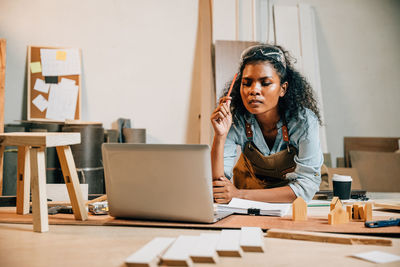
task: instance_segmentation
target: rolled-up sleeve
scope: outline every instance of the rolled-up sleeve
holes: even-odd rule
[[[298,148],[298,155],[295,156],[294,160],[296,164],[296,168],[294,172],[287,175],[287,178],[291,179],[289,185],[296,195],[296,196],[301,197],[306,201],[310,201],[318,190],[321,182],[321,177],[320,170],[323,163],[323,155],[320,147],[319,134],[319,126],[318,121],[314,115],[308,121],[308,125],[306,130],[299,139]]]

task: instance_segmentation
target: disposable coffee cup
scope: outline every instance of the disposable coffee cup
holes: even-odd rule
[[[339,197],[339,199],[346,200],[350,199],[351,189],[352,178],[349,176],[334,174],[332,178],[333,186],[333,195]]]

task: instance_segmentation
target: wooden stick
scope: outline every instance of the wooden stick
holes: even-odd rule
[[[6,59],[6,40],[4,39],[0,39],[0,133],[4,133],[4,106],[5,100],[4,102],[5,94],[5,79]],[[1,192],[0,190],[0,194],[1,196]]]
[[[267,237],[289,239],[300,240],[320,242],[335,243],[353,245],[360,245],[358,244],[367,245],[371,245],[392,246],[392,240],[387,238],[368,237],[364,236],[350,235],[339,234],[321,233],[312,232],[304,231],[300,231],[277,229],[269,229],[267,232]]]

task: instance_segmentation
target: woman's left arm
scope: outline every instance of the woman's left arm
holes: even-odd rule
[[[287,174],[287,178],[293,180],[289,185],[297,197],[301,197],[307,201],[311,200],[319,188],[321,181],[321,175],[320,170],[323,163],[323,155],[320,147],[319,134],[319,123],[315,115],[308,115],[308,126],[305,132],[298,139],[298,155],[294,159],[296,166],[295,172]]]

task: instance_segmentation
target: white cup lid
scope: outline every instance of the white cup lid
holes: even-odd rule
[[[352,180],[351,176],[341,175],[337,174],[333,174],[332,181],[347,182],[351,181],[349,182],[353,181]]]

